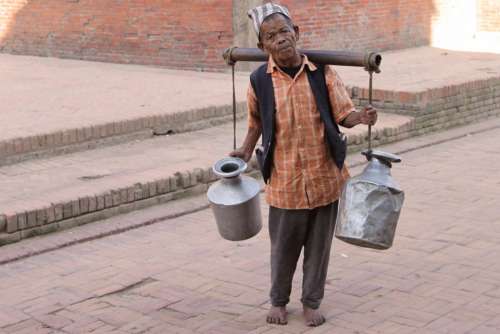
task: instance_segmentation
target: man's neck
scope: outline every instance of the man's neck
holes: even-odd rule
[[[293,57],[286,60],[277,60],[275,59],[276,64],[280,67],[285,68],[291,68],[300,67],[302,64],[302,58],[299,53],[295,53],[297,54]]]

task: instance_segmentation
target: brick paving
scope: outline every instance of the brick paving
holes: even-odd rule
[[[406,191],[406,199],[393,248],[387,251],[375,251],[359,248],[335,241],[323,307],[326,313],[327,324],[315,329],[305,327],[300,316],[300,271],[296,276],[290,311],[290,323],[285,327],[266,325],[263,319],[268,306],[269,264],[269,241],[265,229],[254,239],[236,243],[224,241],[218,236],[211,211],[205,210],[123,233],[75,245],[0,266],[0,333],[318,333],[434,333],[498,333],[500,329],[500,246],[497,241],[500,236],[498,200],[500,150],[498,144],[500,129],[494,129],[403,154],[403,164],[395,166],[393,173]],[[23,241],[26,247],[42,238]],[[72,233],[83,233],[84,227]]]

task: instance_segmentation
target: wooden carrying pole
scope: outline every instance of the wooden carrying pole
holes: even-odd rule
[[[380,54],[373,52],[364,53],[360,52],[340,51],[307,50],[306,50],[300,50],[298,51],[306,55],[313,63],[333,65],[344,66],[354,66],[363,67],[368,71],[379,73],[382,57]],[[227,63],[231,65],[239,61],[246,61],[263,62],[268,60],[268,55],[261,50],[256,48],[243,48],[233,47],[225,50],[223,56]]]

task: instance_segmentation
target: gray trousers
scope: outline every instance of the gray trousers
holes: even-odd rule
[[[304,248],[303,277],[302,294],[301,302],[306,306],[315,309],[319,307],[324,295],[324,290],[334,229],[338,207],[338,201],[328,205],[309,210],[292,210],[269,207],[269,230],[271,242],[271,286],[270,297],[272,306],[285,306],[289,301],[292,285],[292,280],[302,248]]]

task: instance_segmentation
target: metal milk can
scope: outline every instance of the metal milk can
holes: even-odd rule
[[[335,231],[336,237],[344,241],[358,246],[379,249],[389,249],[392,245],[397,224],[404,199],[404,192],[391,176],[390,170],[393,163],[402,161],[398,156],[382,151],[369,150],[362,152],[370,162],[361,174],[350,179],[346,184],[340,199]]]
[[[246,170],[247,164],[242,159],[230,157],[222,159],[216,162],[213,168],[214,173],[221,178],[221,179],[209,187],[207,195],[214,214],[220,235],[225,239],[233,241],[239,241],[251,238],[257,234],[262,228],[260,204],[259,196],[261,188],[257,180],[241,174]]]

